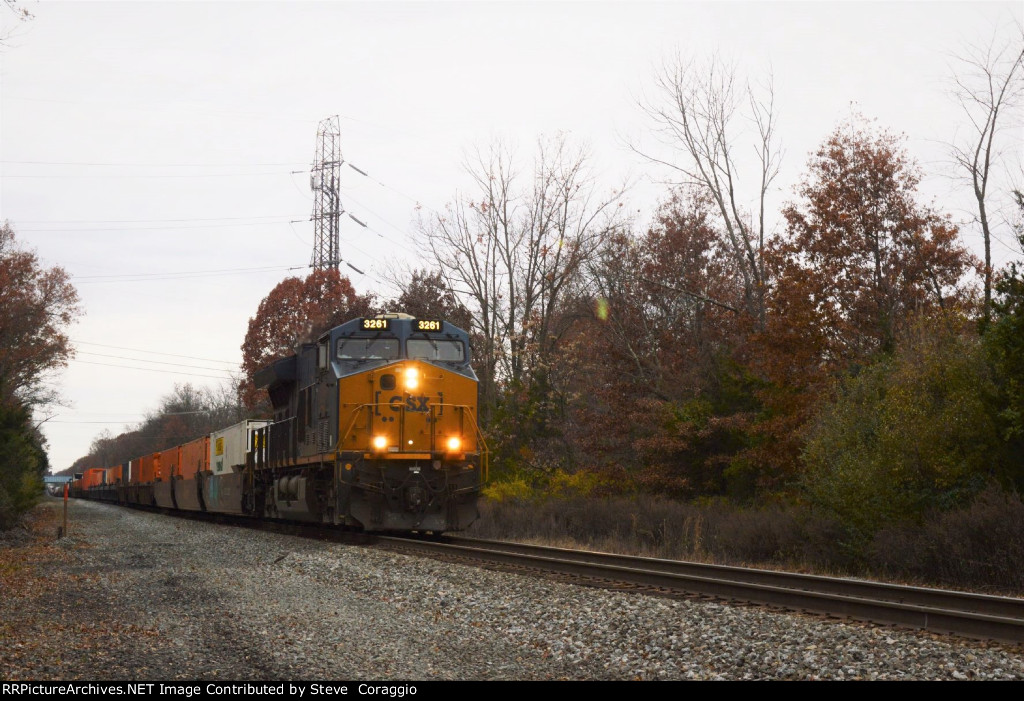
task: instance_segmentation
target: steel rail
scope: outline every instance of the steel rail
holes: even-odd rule
[[[655,588],[661,593],[682,593],[779,607],[790,610],[827,615],[946,634],[1011,643],[1024,643],[1024,599],[1011,598],[784,572],[582,551],[559,548],[451,537],[433,541],[378,536],[375,542],[393,548],[587,578],[612,586],[616,583]]]

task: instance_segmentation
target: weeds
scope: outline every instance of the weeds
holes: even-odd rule
[[[1024,505],[1019,496],[990,488],[966,508],[932,515],[919,524],[881,530],[863,551],[851,551],[843,524],[797,505],[744,509],[721,503],[697,504],[676,502],[647,496],[598,498],[526,499],[483,500],[480,519],[466,534],[477,537],[525,541],[656,557],[883,579],[950,588],[981,590],[1019,596],[1024,590]]]

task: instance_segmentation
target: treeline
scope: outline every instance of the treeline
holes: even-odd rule
[[[53,401],[55,393],[48,380],[54,371],[66,365],[73,352],[66,331],[81,312],[76,292],[63,268],[44,268],[34,253],[19,246],[12,227],[5,221],[0,227],[0,530],[12,527],[22,514],[34,505],[42,494],[42,477],[49,469],[45,439],[39,429],[35,410]]]
[[[88,454],[76,461],[61,474],[83,473],[87,468],[116,466],[134,459],[186,443],[248,418],[250,414],[239,399],[237,383],[224,385],[218,388],[198,387],[186,383],[175,385],[172,392],[162,398],[155,409],[149,412],[138,425],[129,430],[115,435],[108,430],[93,440]]]
[[[993,239],[1024,255],[1024,201],[1020,192],[996,179],[1006,127],[1024,87],[1024,52],[1018,42],[964,58],[955,82],[968,125],[950,145],[952,170],[977,205],[970,231],[984,242],[984,261],[967,251],[958,224],[921,197],[922,173],[899,137],[856,114],[838,126],[811,156],[788,202],[774,212],[769,202],[781,155],[772,88],[755,89],[718,61],[673,63],[658,77],[658,94],[644,106],[667,150],[641,155],[679,177],[649,228],[639,231],[621,192],[598,195],[586,153],[563,137],[541,142],[531,164],[521,164],[501,143],[480,154],[470,169],[474,187],[419,223],[445,288],[470,310],[484,421],[496,480],[487,491],[496,500],[654,495],[697,505],[783,509],[800,523],[828,523],[835,550],[826,559],[856,562],[927,533],[955,530],[942,515],[964,514],[964,532],[983,533],[979,519],[1024,537],[1020,493],[1024,486],[1024,336],[1021,262],[998,269],[992,263]],[[1024,552],[1007,542],[997,556],[1021,563]]]
[[[534,500],[558,494],[594,497],[654,495],[683,502],[743,506],[798,506],[835,525],[846,554],[856,558],[880,534],[966,507],[988,488],[1012,494],[1024,488],[1024,414],[1020,400],[1024,375],[1024,272],[1016,262],[994,273],[989,304],[984,303],[983,264],[967,251],[951,218],[922,203],[918,188],[921,176],[900,139],[857,118],[840,125],[812,156],[794,198],[780,211],[785,226],[775,235],[728,203],[735,197],[708,181],[674,189],[647,231],[623,216],[622,192],[596,198],[585,154],[562,138],[540,144],[529,178],[518,177],[512,154],[499,145],[481,157],[475,174],[478,190],[419,223],[432,254],[434,269],[411,272],[394,300],[359,294],[334,270],[278,284],[251,320],[243,349],[246,377],[343,320],[388,310],[445,318],[471,331],[475,369],[480,379],[481,418],[491,450],[492,499]],[[264,401],[245,380],[239,395],[251,413],[266,413]],[[1024,204],[1016,194],[1016,243],[1024,252]]]
[[[653,494],[686,501],[724,500],[731,504],[802,503],[836,519],[845,528],[844,541],[855,550],[885,526],[917,522],[937,510],[963,507],[990,484],[1012,491],[1024,488],[1024,422],[1020,392],[1024,378],[1024,303],[1020,265],[996,272],[991,305],[985,305],[979,278],[983,265],[966,250],[951,219],[922,203],[918,190],[921,175],[897,137],[855,118],[835,129],[811,158],[796,197],[783,208],[784,230],[767,236],[750,215],[730,208],[728,192],[712,181],[677,188],[647,231],[633,231],[614,200],[596,201],[586,187],[585,160],[562,141],[542,146],[529,179],[518,183],[506,153],[497,150],[481,163],[476,194],[455,199],[446,212],[422,223],[442,278],[470,307],[485,420],[497,481],[491,496],[531,498],[569,483],[589,495]],[[1023,213],[1017,193],[1016,238],[1024,251]]]

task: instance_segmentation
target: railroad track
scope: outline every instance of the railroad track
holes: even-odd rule
[[[707,597],[727,601],[766,605],[790,610],[927,631],[1016,644],[1024,643],[1024,599],[878,583],[867,581],[630,556],[454,537],[431,540],[376,536],[373,540],[377,547],[473,563],[495,565],[537,573],[561,575],[583,583],[610,588],[628,588],[662,595]]]

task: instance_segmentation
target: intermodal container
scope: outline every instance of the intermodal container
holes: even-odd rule
[[[139,484],[141,481],[141,458],[137,458],[130,461],[129,475],[130,475],[129,483],[135,485]]]
[[[83,489],[89,489],[103,485],[106,474],[106,470],[103,468],[91,468],[86,470],[83,476]]]
[[[161,477],[161,456],[159,452],[140,458],[140,474],[139,483],[142,484],[152,483]]]
[[[215,475],[232,474],[235,467],[241,467],[245,465],[247,451],[251,448],[252,437],[255,430],[266,426],[271,422],[262,420],[250,420],[241,422],[225,429],[213,432],[210,437],[209,449],[210,453],[209,468]]]
[[[171,481],[172,476],[176,477],[180,476],[180,445],[160,452],[160,473],[159,477],[164,481]]]
[[[180,464],[178,474],[183,480],[194,480],[197,472],[206,472],[209,468],[209,436],[206,436],[180,446]]]

